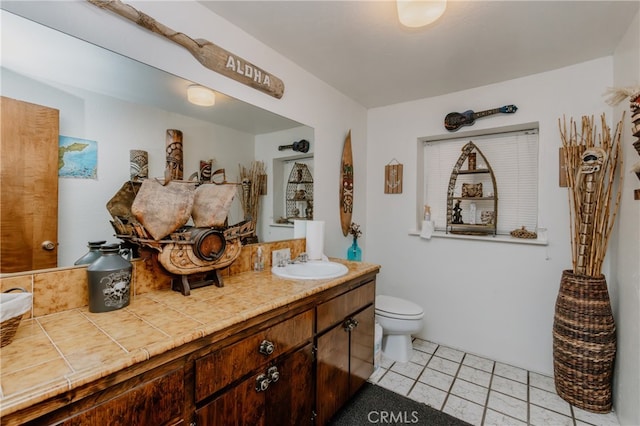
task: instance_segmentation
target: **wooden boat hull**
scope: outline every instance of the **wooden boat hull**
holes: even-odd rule
[[[224,253],[215,261],[209,261],[199,258],[194,251],[194,246],[191,244],[184,244],[178,242],[163,244],[161,250],[158,254],[158,261],[168,272],[178,275],[187,275],[211,271],[215,269],[221,269],[228,266],[239,256],[242,246],[240,237],[226,242]]]

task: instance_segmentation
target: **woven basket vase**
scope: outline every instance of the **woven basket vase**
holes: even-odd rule
[[[579,408],[598,413],[605,413],[612,410],[612,386],[613,368],[616,352],[616,330],[608,293],[605,276],[595,277],[576,275],[571,270],[565,270],[562,274],[559,293],[556,302],[553,329],[553,353],[555,384],[558,395],[571,404]]]

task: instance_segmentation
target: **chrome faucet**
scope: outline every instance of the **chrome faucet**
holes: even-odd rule
[[[289,264],[301,263],[305,263],[309,260],[308,258],[308,254],[305,252],[299,254],[296,258],[292,260],[287,256],[282,256],[278,257],[277,266],[278,267],[284,267],[288,265]]]

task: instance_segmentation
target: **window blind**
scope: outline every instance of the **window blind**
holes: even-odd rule
[[[484,155],[495,175],[498,199],[497,234],[506,234],[525,225],[528,230],[535,230],[537,226],[538,204],[538,133],[537,128],[523,131],[485,135],[462,139],[450,139],[439,141],[429,141],[424,143],[424,196],[425,204],[431,206],[431,216],[439,230],[444,230],[446,226],[447,200],[447,190],[452,170],[461,153],[462,147],[471,140]],[[491,189],[490,178],[482,185],[486,195]],[[463,211],[463,221],[469,224],[469,211]],[[482,168],[484,160],[478,155],[476,168]],[[480,224],[480,210],[475,220]]]

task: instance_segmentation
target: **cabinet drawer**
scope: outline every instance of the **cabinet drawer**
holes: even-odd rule
[[[246,374],[265,364],[302,343],[312,338],[313,332],[313,311],[310,310],[250,336],[240,341],[199,359],[195,363],[195,397],[198,402],[237,380]]]
[[[317,331],[320,332],[342,321],[348,316],[368,305],[374,303],[375,299],[375,281],[370,282],[317,306]]]

